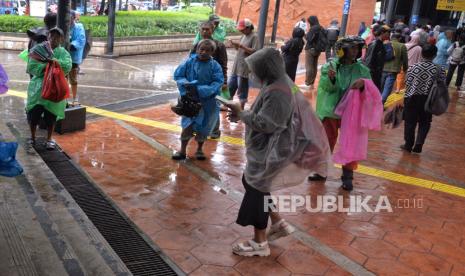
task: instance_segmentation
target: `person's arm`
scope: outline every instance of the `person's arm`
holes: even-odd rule
[[[292,112],[291,99],[292,96],[281,91],[268,91],[264,97],[263,104],[257,114],[249,110],[240,112],[239,115],[240,119],[248,126],[255,131],[268,134],[271,134],[280,129],[286,128],[288,122]]]
[[[219,43],[218,47],[219,55],[218,57],[220,66],[221,66],[223,72],[224,84],[227,84],[227,78],[228,64],[228,60],[227,51],[225,46],[223,43]]]
[[[311,45],[312,44],[315,37],[315,28],[313,27],[311,27],[309,31],[308,33],[307,31],[306,37],[307,43]]]
[[[38,61],[32,58],[29,58],[28,60],[26,72],[31,75],[39,77],[43,76],[45,72],[44,73],[47,63]]]
[[[75,27],[76,35],[71,43],[71,44],[75,49],[80,50],[84,48],[86,42],[85,31],[82,25],[80,24],[76,24]]]
[[[281,46],[281,52],[283,53],[287,53],[291,47],[292,43],[292,39],[288,40],[285,44]]]
[[[405,73],[408,69],[408,54],[407,49],[405,45],[402,45],[401,49],[401,53],[402,67],[402,68]]]
[[[61,47],[59,48],[57,48],[54,52],[53,58],[58,61],[59,64],[65,75],[68,75],[71,70],[72,66],[72,61],[71,56],[67,50]]]
[[[329,76],[331,75],[330,71],[336,71],[336,65],[332,63],[335,63],[333,62],[329,62],[324,65],[323,66],[321,70],[321,75],[318,88],[319,92],[321,90],[327,93],[333,93],[337,91],[336,81],[337,76],[337,72],[334,77]]]
[[[187,78],[187,73],[188,63],[192,60],[188,59],[180,65],[177,68],[174,73],[174,79],[176,82],[178,89],[179,90],[181,95],[185,95],[186,94],[186,90],[185,85],[189,83],[190,83]]]
[[[238,45],[239,49],[243,49],[246,54],[249,55],[253,54],[254,52],[258,50],[258,45],[259,41],[258,40],[258,36],[255,35],[252,40],[251,45],[251,47],[247,47],[246,45],[240,44]]]
[[[224,82],[223,72],[219,63],[213,60],[210,62],[213,62],[212,69],[212,79],[210,83],[206,85],[197,85],[197,90],[198,94],[201,99],[206,99],[211,97],[214,95],[218,95],[222,86],[223,86]]]

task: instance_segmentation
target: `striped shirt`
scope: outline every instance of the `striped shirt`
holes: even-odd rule
[[[438,73],[438,69],[440,68],[439,81],[445,81],[446,75],[444,68],[440,67],[436,65],[431,61],[426,61],[424,60],[414,65],[410,66],[407,72],[406,77],[406,88],[405,99],[414,95],[428,95],[432,88],[435,80]]]

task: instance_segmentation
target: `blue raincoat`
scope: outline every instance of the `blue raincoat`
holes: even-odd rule
[[[447,51],[451,45],[452,43],[446,36],[444,32],[438,36],[438,41],[436,45],[438,49],[437,55],[435,59],[434,58],[433,63],[441,66],[445,68],[447,68],[448,64],[448,58],[449,56]]]
[[[185,84],[190,84],[196,86],[199,98],[202,104],[202,108],[196,117],[191,118],[183,116],[181,122],[183,130],[193,124],[193,130],[197,133],[205,136],[209,136],[219,117],[219,105],[215,98],[219,94],[224,81],[223,73],[221,67],[213,58],[208,61],[201,61],[198,59],[196,54],[191,56],[177,68],[174,74],[174,79],[176,82],[181,95],[182,96],[186,94]]]
[[[86,39],[84,27],[81,23],[75,23],[73,27],[71,28],[70,33],[70,43],[74,46],[75,50],[70,51],[72,62],[73,63],[78,65],[82,63],[83,54],[86,42]]]

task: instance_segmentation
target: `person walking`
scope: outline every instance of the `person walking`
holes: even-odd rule
[[[236,223],[244,227],[253,226],[254,230],[253,238],[247,241],[234,244],[232,248],[233,254],[250,257],[255,256],[270,256],[270,250],[268,242],[290,235],[296,229],[279,215],[279,206],[274,205],[270,196],[272,192],[304,183],[311,170],[327,175],[329,167],[330,153],[329,146],[322,126],[309,103],[299,89],[286,75],[283,60],[277,49],[265,48],[251,55],[246,61],[251,71],[260,81],[262,87],[251,109],[246,111],[242,110],[240,104],[231,104],[227,106],[231,109],[230,117],[231,121],[241,120],[245,126],[246,164],[242,180],[245,192],[237,217]],[[268,221],[271,217],[272,225],[267,233]]]
[[[437,49],[437,54],[433,61],[435,65],[436,64],[441,66],[445,69],[448,69],[448,63],[449,55],[448,50],[451,45],[452,45],[452,41],[454,33],[451,31],[447,31],[442,33],[438,36],[438,41],[436,45]],[[424,46],[423,45],[420,39],[420,45]]]
[[[455,87],[459,90],[462,84],[465,72],[465,33],[462,33],[456,42],[455,42],[449,47],[448,52],[450,56],[449,59],[449,63],[446,80],[446,85],[449,86],[456,69],[458,68],[457,77],[455,83]]]
[[[287,75],[291,78],[294,82],[296,78],[296,73],[300,55],[304,47],[305,43],[303,39],[305,32],[300,28],[294,28],[292,36],[292,39],[288,40],[281,48],[285,64],[286,70]]]
[[[388,52],[386,48],[392,50],[392,46],[386,44],[389,42],[390,34],[390,28],[385,25],[377,27],[372,31],[375,36],[375,40],[370,43],[369,45],[364,58],[364,63],[370,70],[371,78],[380,91],[382,91],[382,78],[383,70],[385,62],[390,60],[394,57],[392,51]]]
[[[64,36],[63,31],[56,27],[49,30],[48,37],[48,41],[39,44],[32,48],[30,52],[39,51],[48,54],[47,62],[36,60],[30,55],[27,66],[27,72],[33,76],[29,83],[27,91],[26,110],[31,133],[31,138],[29,142],[30,147],[36,145],[36,133],[37,127],[42,117],[47,128],[47,138],[46,147],[49,151],[55,149],[56,144],[52,137],[56,122],[57,121],[65,118],[66,99],[57,102],[53,102],[42,98],[42,89],[44,81],[45,70],[49,62],[57,61],[63,71],[64,75],[68,75],[72,66],[72,60],[70,55],[66,49],[61,46],[64,41]],[[49,46],[52,52],[49,53]]]
[[[382,80],[382,88],[383,86],[382,94],[382,98],[383,104],[387,100],[393,89],[397,76],[402,70],[406,72],[408,69],[408,60],[407,49],[405,45],[398,41],[402,38],[401,34],[396,33],[391,36],[391,42],[394,52],[394,59],[385,63],[383,71]]]
[[[216,45],[214,53],[212,55],[213,59],[218,62],[222,69],[224,80],[223,86],[222,87],[222,91],[227,89],[227,82],[228,60],[227,51],[225,45],[221,42],[213,39],[212,34],[213,36],[214,24],[209,21],[201,24],[200,28],[200,32],[203,39],[209,39],[213,41]],[[210,138],[214,139],[218,139],[221,135],[220,126],[220,117],[218,113],[218,119],[216,124],[213,130],[210,135]],[[196,43],[191,51],[191,55],[198,53],[199,44],[200,43]]]
[[[76,18],[77,12],[71,10],[71,16],[70,20],[71,24],[70,29],[70,52],[72,60],[72,68],[69,74],[69,81],[71,86],[71,90],[73,98],[72,105],[80,105],[77,99],[78,79],[79,68],[82,63],[83,59],[84,48],[86,43],[86,39],[85,32],[83,24],[78,22]]]
[[[328,29],[326,30],[328,41],[328,45],[326,49],[326,60],[327,62],[336,55],[334,48],[335,44],[339,37],[340,31],[337,20],[333,20],[330,25]]]
[[[335,110],[338,104],[349,89],[361,89],[365,86],[363,79],[371,79],[370,69],[357,60],[361,57],[361,50],[365,45],[365,41],[358,37],[347,37],[339,40],[336,44],[336,49],[339,55],[336,59],[327,63],[322,67],[316,105],[316,112],[319,118],[322,122],[326,132],[331,150],[333,152],[338,139],[339,131],[341,124],[341,117],[335,114]],[[350,192],[353,188],[353,172],[357,167],[357,162],[351,162],[342,165],[342,188]],[[309,177],[309,181],[323,181],[327,179],[320,175],[316,174]]]
[[[317,16],[311,16],[308,18],[308,22],[310,25],[310,29],[306,35],[305,57],[306,63],[306,77],[305,84],[311,88],[309,89],[314,89],[314,84],[316,77],[318,69],[318,60],[321,53],[322,52],[326,51],[327,44],[327,37],[325,37],[325,30],[320,26],[319,21]]]
[[[194,117],[182,116],[181,124],[182,126],[181,138],[181,149],[172,155],[172,160],[184,160],[187,156],[187,147],[190,140],[194,137],[198,145],[195,157],[198,160],[205,160],[206,157],[203,151],[203,147],[204,143],[214,127],[219,117],[219,106],[215,98],[220,92],[221,87],[224,83],[223,72],[220,65],[211,56],[216,52],[216,45],[214,41],[206,39],[199,42],[196,54],[191,56],[176,69],[174,75],[174,79],[176,82],[181,96],[188,96],[195,99],[201,103],[201,108],[198,113]]]
[[[436,81],[445,81],[446,76],[444,68],[433,63],[433,60],[437,54],[438,48],[433,45],[426,45],[422,47],[422,53],[423,61],[412,66],[408,69],[406,77],[406,92],[404,98],[404,139],[405,143],[400,148],[407,152],[421,153],[427,136],[431,126],[432,118],[432,114],[425,111],[425,104],[433,86]],[[418,134],[414,136],[418,125]]]
[[[250,19],[241,19],[237,25],[237,30],[243,34],[239,43],[229,39],[229,42],[237,51],[230,78],[228,83],[231,99],[233,99],[237,92],[243,109],[248,100],[249,86],[249,69],[245,63],[245,59],[259,49],[259,40],[257,35],[254,31],[254,25]]]

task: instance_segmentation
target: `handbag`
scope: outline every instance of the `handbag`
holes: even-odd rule
[[[426,112],[431,113],[437,116],[441,115],[447,111],[450,100],[448,88],[444,80],[440,80],[441,67],[437,66],[437,73],[434,80],[433,85],[427,98],[424,108]]]
[[[191,86],[187,87],[186,86],[187,93],[179,98],[178,99],[177,105],[172,107],[172,111],[178,115],[187,117],[191,118],[197,116],[199,113],[202,107],[202,105],[197,96],[197,91],[195,87]]]
[[[403,121],[403,106],[401,105],[397,105],[385,114],[384,119],[384,124],[389,126],[394,129],[400,126],[402,121]]]
[[[44,77],[42,91],[42,98],[54,102],[59,102],[65,99],[69,98],[70,95],[69,86],[64,73],[57,61],[53,61],[47,64]]]

